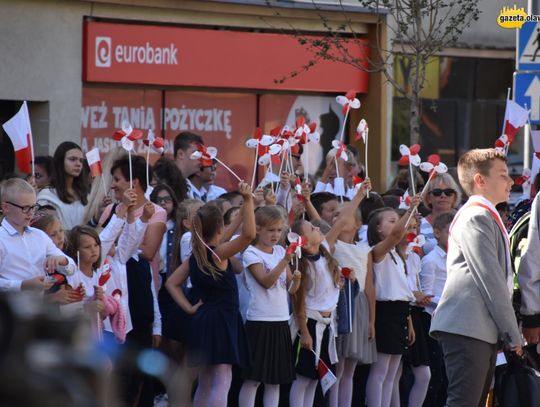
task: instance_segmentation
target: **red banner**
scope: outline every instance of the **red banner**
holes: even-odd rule
[[[165,135],[165,154],[172,158],[175,136],[182,131],[190,131],[202,136],[207,146],[214,146],[218,148],[218,157],[234,170],[240,177],[247,180],[251,179],[251,165],[253,161],[253,152],[245,147],[245,141],[251,134],[256,126],[256,96],[249,94],[186,92],[164,92],[156,90],[125,90],[98,88],[83,88],[83,97],[81,119],[82,148],[85,152],[97,146],[103,156],[113,148],[120,145],[119,141],[112,140],[112,135],[116,129],[121,128],[122,120],[127,120],[135,128],[142,129],[146,139],[148,129],[154,129],[155,135]],[[215,184],[234,191],[238,183],[234,177],[218,165],[218,169]],[[146,156],[147,147],[138,139],[134,153]],[[152,152],[151,163],[160,157]],[[166,106],[161,106],[164,99]]]
[[[290,90],[300,91],[341,92],[354,89],[361,93],[368,93],[368,74],[348,65],[325,60],[320,61],[311,69],[281,83],[274,82],[294,71],[299,71],[313,56],[293,35],[157,26],[107,23],[86,21],[84,25],[83,80],[90,82],[98,82],[251,89]],[[347,44],[348,52],[354,58],[362,58],[368,50],[367,46],[362,49],[358,44]]]

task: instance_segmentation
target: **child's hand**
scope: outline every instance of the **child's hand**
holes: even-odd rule
[[[103,287],[98,286],[94,286],[94,299],[96,300],[103,301],[104,297],[104,292]]]
[[[263,204],[265,200],[264,196],[264,192],[262,188],[257,188],[254,192],[253,200],[255,208],[256,207],[263,206]]]
[[[238,186],[238,190],[245,200],[252,200],[252,190],[250,186],[246,183],[242,181],[243,182],[240,182]]]
[[[367,178],[363,181],[361,189],[366,193],[368,192],[366,191],[371,191],[372,187],[371,181],[369,177],[365,177]]]
[[[45,261],[44,267],[45,271],[49,274],[51,274],[55,271],[58,266],[65,266],[69,263],[68,262],[67,258],[64,256],[48,256]]]
[[[410,207],[409,209],[412,210],[417,208],[421,202],[422,200],[420,192],[411,198]]]
[[[272,190],[273,189],[268,189],[264,197],[266,204],[267,205],[271,206],[276,205],[277,201],[277,200],[276,196]]]
[[[285,191],[289,189],[290,187],[290,177],[288,173],[288,172],[285,171],[281,173],[280,178],[280,188]]]
[[[143,212],[140,218],[140,219],[143,223],[147,223],[152,216],[153,216],[155,212],[155,208],[153,203],[149,201],[144,204],[143,208]]]
[[[65,285],[62,285],[56,293],[48,294],[46,297],[50,302],[64,305],[77,302],[82,301],[82,297],[79,296],[78,292],[77,292],[71,288],[69,288]]]
[[[416,338],[415,333],[415,331],[413,326],[411,317],[409,315],[408,320],[408,345],[411,346],[414,344]]]
[[[434,295],[428,295],[418,291],[413,292],[413,293],[416,299],[416,301],[419,305],[424,306],[428,305],[431,303],[433,296]]]
[[[306,202],[309,201],[310,201],[311,194],[311,190],[309,182],[305,181],[302,183],[301,194],[303,198],[304,198]]]
[[[196,312],[203,304],[202,300],[199,300],[196,304],[192,306],[192,308],[190,312],[191,315],[195,314]]]
[[[374,341],[375,339],[375,326],[374,322],[370,321],[368,327],[368,340],[370,341]]]
[[[308,333],[310,332],[305,332],[301,334],[300,341],[301,346],[306,349],[311,350],[313,349],[313,341],[311,335]]]
[[[54,283],[51,281],[45,281],[45,276],[40,276],[24,280],[21,285],[21,290],[27,290],[40,291],[47,290],[52,287]]]
[[[105,195],[102,200],[101,205],[102,208],[104,208],[111,204],[112,204],[112,200],[109,195]]]
[[[302,277],[301,272],[299,270],[295,270],[293,273],[292,277],[292,281],[296,283],[300,281]]]

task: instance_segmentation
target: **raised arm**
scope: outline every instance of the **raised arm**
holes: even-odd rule
[[[374,263],[378,263],[383,260],[387,253],[399,243],[400,243],[404,236],[406,231],[407,224],[420,202],[420,194],[417,194],[412,198],[410,207],[394,226],[390,234],[383,240],[375,245],[372,250]]]
[[[235,239],[231,241],[221,243],[216,247],[215,252],[220,258],[225,260],[239,252],[243,251],[255,239],[256,235],[254,208],[251,187],[243,181],[239,185],[239,191],[242,195],[244,199],[244,203],[241,210],[242,212],[242,227],[240,235]],[[220,265],[225,266],[225,263]]]

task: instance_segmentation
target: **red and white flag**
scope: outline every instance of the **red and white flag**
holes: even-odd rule
[[[515,102],[513,100],[507,99],[505,114],[502,134],[507,134],[509,145],[513,142],[516,135],[520,128],[524,126],[527,123],[529,115],[529,110],[525,109]]]
[[[324,396],[328,390],[337,382],[337,378],[324,362],[322,359],[319,359],[318,367],[318,371],[319,375],[321,388]]]
[[[86,157],[90,168],[91,175],[94,177],[101,175],[102,175],[102,168],[99,150],[100,149],[96,147],[86,153]]]
[[[13,145],[15,153],[18,168],[21,173],[30,174],[33,172],[32,164],[34,160],[33,161],[32,135],[27,105],[26,101],[25,101],[19,111],[9,120],[3,124],[3,128],[9,137]]]

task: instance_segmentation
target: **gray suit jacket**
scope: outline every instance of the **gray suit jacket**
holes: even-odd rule
[[[507,280],[508,273],[505,239],[495,220],[487,210],[478,206],[470,206],[461,212],[453,227],[449,241],[449,249],[447,259],[448,277],[441,298],[433,316],[430,334],[436,338],[438,332],[446,332],[470,337],[494,344],[500,339],[512,346],[521,345],[520,334],[511,301]]]

